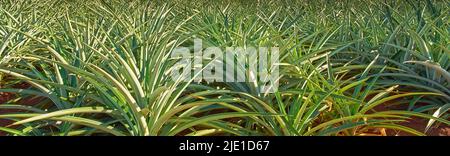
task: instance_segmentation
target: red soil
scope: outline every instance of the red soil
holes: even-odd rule
[[[14,95],[10,93],[8,93],[0,92],[0,104],[4,104],[5,103],[11,99],[12,99]],[[12,123],[11,122],[10,120],[0,119],[0,126],[5,126]],[[9,111],[0,109],[0,114],[3,114],[8,112]],[[6,134],[2,131],[0,131],[0,136],[2,136]]]
[[[409,121],[402,123],[401,125],[412,128],[420,132],[423,132],[429,120],[425,119],[416,117],[412,117]],[[430,136],[450,136],[450,126],[442,124],[436,126],[437,121],[433,126],[426,134]],[[368,135],[378,135],[384,136],[382,135],[395,136],[410,136],[411,134],[402,131],[379,129],[365,134]],[[374,109],[375,111],[392,110],[405,110],[405,106],[393,106],[388,104],[378,106]],[[15,97],[13,93],[0,92],[0,104],[3,104]],[[37,102],[43,98],[34,98],[36,99],[24,100],[21,103],[30,105]],[[6,126],[12,123],[10,120],[0,119],[0,126]],[[13,87],[17,88],[27,88],[30,86],[26,84],[21,84]],[[11,112],[17,112],[17,110],[0,110],[0,114]],[[0,136],[6,135],[4,132],[0,131]]]
[[[411,117],[411,119],[405,122],[399,124],[401,125],[412,128],[420,132],[424,132],[424,131],[429,120],[430,119],[426,119],[418,117]],[[426,133],[427,136],[450,136],[450,125],[438,124],[438,122],[435,122],[432,126]],[[405,106],[401,105],[394,105],[384,104],[386,105],[381,105],[373,109],[377,110],[375,111],[392,110],[404,110],[408,109]],[[390,130],[386,130],[386,134],[389,136],[411,136],[413,135],[402,131]]]
[[[0,104],[4,104],[16,97],[17,96],[13,93],[4,92],[0,92]],[[0,126],[1,126],[3,127],[13,123],[11,120],[1,119],[0,120]],[[23,84],[18,84],[13,86],[13,88],[19,88],[24,89],[29,87],[31,85],[29,85],[25,83],[21,83]],[[13,112],[17,112],[21,110],[10,110],[0,109],[0,114],[3,114]],[[0,132],[0,136],[2,136],[6,135],[5,132],[1,131]],[[31,104],[31,102],[19,102],[22,103],[27,104]],[[0,88],[2,88],[2,86],[0,83]]]

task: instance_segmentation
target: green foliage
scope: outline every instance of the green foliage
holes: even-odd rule
[[[108,1],[99,0],[87,1],[14,1],[1,0],[0,8],[0,93],[15,93],[18,97],[0,105],[0,110],[7,110],[0,118],[11,120],[13,124],[0,127],[0,131],[19,136],[28,135],[140,135],[297,135],[301,136],[320,135],[360,135],[372,130],[382,128],[403,131],[416,135],[425,135],[427,130],[437,124],[449,125],[450,85],[450,64],[449,3],[441,1],[327,1],[323,0],[305,1],[238,1],[234,0],[214,1],[122,1],[118,0]],[[193,38],[203,39],[203,47],[275,46],[280,48],[280,87],[276,93],[262,94],[258,92],[258,83],[216,83],[172,81],[169,74],[176,60],[170,59],[170,52],[178,46],[193,47]],[[425,130],[418,130],[400,125],[413,117],[428,118],[429,122]],[[403,110],[379,110],[375,108],[382,106],[404,106]],[[19,84],[27,84],[23,88],[15,87]],[[2,78],[8,76],[8,81]]]

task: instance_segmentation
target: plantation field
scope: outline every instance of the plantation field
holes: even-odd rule
[[[373,0],[338,0],[334,1],[318,0],[210,0],[189,1],[179,0],[162,1],[126,0],[93,0],[89,1],[73,0],[62,1],[56,0],[0,0],[0,135],[23,136],[76,136],[81,135],[154,136],[323,136],[450,135],[449,117],[450,97],[450,0],[403,0],[395,1]],[[210,81],[204,71],[218,60],[201,57],[197,63],[195,51],[207,52],[208,47],[220,48],[225,55],[230,54],[232,62],[243,60],[238,66],[246,70],[240,74],[239,68],[231,70],[232,77],[239,76],[250,79],[256,75],[249,70],[262,60],[261,52],[255,60],[246,53],[226,50],[230,47],[246,50],[252,47],[273,47],[268,55],[278,54],[277,60],[270,61],[268,72],[279,76],[267,83],[252,81]],[[190,68],[178,68],[181,58],[171,56],[180,46],[188,51]],[[190,72],[190,79],[173,79],[172,74],[181,70]],[[262,90],[268,84],[274,91]],[[214,73],[219,72],[219,68],[214,68]]]

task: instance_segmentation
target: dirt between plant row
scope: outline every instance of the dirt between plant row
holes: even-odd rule
[[[14,95],[10,93],[0,92],[0,104],[3,104],[11,99]],[[6,126],[12,123],[10,120],[2,119],[0,119],[0,126]],[[0,109],[0,114],[4,114],[9,112],[11,111],[5,110]],[[5,132],[1,131],[0,132],[0,136],[4,136],[5,134]]]
[[[429,120],[417,117],[412,117],[411,119],[405,122],[401,123],[401,125],[412,128],[420,132],[424,131]],[[436,121],[434,125],[426,134],[430,136],[450,136],[450,126],[442,124],[436,125]],[[367,135],[380,136],[386,135],[389,136],[409,136],[413,135],[405,132],[388,129],[384,131],[381,130],[375,131],[371,133],[367,133]],[[392,106],[388,104],[378,106],[374,109],[375,111],[392,110],[405,110],[404,106]],[[0,92],[0,104],[3,104],[15,97],[13,93]],[[12,124],[12,120],[0,119],[0,126],[6,126]],[[20,103],[31,105],[38,102],[36,98],[32,100],[26,100]],[[17,112],[17,110],[0,110],[0,114],[10,113],[11,112]],[[0,131],[0,136],[5,136],[7,133]],[[26,85],[23,85],[18,88],[26,88]]]
[[[400,125],[412,128],[420,132],[424,132],[424,131],[429,120],[429,119],[422,118],[418,117],[411,117],[408,121],[400,123]],[[426,133],[427,136],[450,136],[450,126],[448,125],[442,124],[438,124],[438,122],[435,122],[432,126]],[[399,106],[391,105],[387,104],[381,105],[374,108],[375,111],[399,110],[407,110],[406,106],[398,105]],[[389,129],[385,131],[388,136],[413,136],[413,135],[403,131],[398,131]]]

